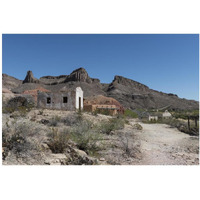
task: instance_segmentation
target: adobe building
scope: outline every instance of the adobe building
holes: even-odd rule
[[[37,87],[36,89],[30,90],[26,90],[21,94],[31,95],[34,99],[36,105],[37,103],[38,91],[43,92],[50,92],[50,91],[42,87]]]
[[[65,87],[63,87],[60,91],[56,92],[44,92],[38,91],[37,100],[37,104],[38,108],[52,109],[63,110],[75,111],[76,110],[82,110],[83,108],[83,92],[81,88],[79,87],[78,87],[74,89],[69,89]]]
[[[103,113],[101,114],[107,113],[111,115],[122,114],[124,113],[124,109],[118,101],[113,98],[109,97],[107,97],[100,95],[96,95],[98,96],[89,97],[85,99],[84,100],[84,111],[88,112],[92,112]]]

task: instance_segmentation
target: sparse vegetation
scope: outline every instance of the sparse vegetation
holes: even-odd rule
[[[142,130],[144,128],[138,123],[137,123],[133,125],[133,128],[137,130]]]
[[[95,110],[98,111],[96,112],[104,115],[110,115],[110,111],[107,109],[104,110],[100,109]]]
[[[77,114],[76,118],[77,122],[79,122],[83,120],[84,118],[83,117],[83,113],[80,109],[77,111]]]
[[[104,134],[111,134],[112,131],[123,129],[125,124],[125,120],[122,118],[111,118],[113,119],[108,119],[110,120],[106,121],[101,122],[100,127],[99,127],[101,132]]]
[[[3,104],[2,111],[4,113],[12,113],[16,111],[18,111],[19,112],[21,116],[25,116],[27,113],[28,112],[34,107],[34,104],[32,100],[31,102],[31,100],[21,96],[17,96],[19,97],[15,97],[9,100],[7,104]]]
[[[172,127],[176,128],[180,131],[191,135],[198,135],[199,129],[199,123],[196,128],[193,121],[192,123],[192,119],[191,122],[190,130],[188,127],[187,121],[181,120],[182,119],[170,118],[166,119],[162,118],[160,118],[156,121],[150,121],[146,119],[143,119],[142,122],[145,123],[153,124],[154,123],[167,124],[171,126]]]
[[[25,159],[31,156],[34,156],[37,151],[38,145],[35,141],[31,139],[33,136],[38,134],[39,130],[36,126],[35,128],[32,123],[27,123],[23,121],[15,121],[10,127],[7,122],[6,124],[7,125],[3,127],[2,134],[2,140],[3,154],[3,158],[4,160],[7,156],[9,151],[13,153],[16,157],[17,158],[21,158]]]
[[[83,120],[78,124],[72,127],[70,138],[76,143],[78,148],[86,152],[90,155],[94,155],[100,150],[101,142],[101,136],[97,130],[90,121],[86,120]]]
[[[127,109],[124,111],[124,116],[132,118],[138,118],[138,114],[135,112],[131,110]]]
[[[54,128],[53,127],[48,135],[49,139],[48,141],[48,145],[52,152],[55,153],[64,153],[65,150],[68,146],[69,135],[69,131],[68,130],[64,130],[59,132],[58,129]]]
[[[56,127],[59,121],[60,123],[61,119],[59,116],[55,116],[53,117],[49,120],[49,126],[51,126]]]
[[[4,114],[3,131],[3,146],[2,155],[4,163],[10,163],[15,159],[15,163],[21,163],[32,164],[30,163],[44,164],[48,163],[53,164],[59,164],[88,165],[109,163],[110,164],[118,164],[125,163],[129,164],[137,162],[137,159],[141,158],[140,144],[137,137],[142,137],[146,134],[141,134],[146,131],[146,127],[143,132],[135,131],[138,130],[142,130],[144,125],[141,123],[137,123],[136,120],[128,118],[124,115],[110,116],[97,115],[96,117],[87,113],[77,112],[46,110],[41,113],[37,110],[32,110],[26,117],[20,116],[19,111],[16,111],[10,114]],[[172,127],[176,127],[183,132],[187,132],[187,121],[173,118],[171,119],[160,120],[155,123],[164,123],[168,124]],[[60,160],[60,155],[64,161]],[[193,123],[191,123],[191,127],[193,127]],[[125,126],[125,124],[129,124],[129,126]]]
[[[184,111],[180,111],[172,112],[173,117],[175,117],[177,119],[185,119],[185,120],[189,117],[187,116],[191,116],[198,117],[199,115],[199,110],[187,110],[189,111],[186,110]]]
[[[40,109],[38,115],[43,115],[44,111],[43,108],[41,111]]]

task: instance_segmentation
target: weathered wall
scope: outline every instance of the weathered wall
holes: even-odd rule
[[[76,96],[74,91],[68,91],[70,92],[60,93],[50,93],[38,92],[37,106],[40,108],[55,109],[67,110],[71,110],[71,111],[75,110],[75,100]],[[67,97],[68,98],[68,102],[67,103],[63,103],[63,97]],[[47,104],[47,98],[50,97],[51,99],[51,103],[49,104]]]
[[[158,121],[158,116],[149,116],[149,121],[155,121],[153,120]]]
[[[97,110],[99,114],[100,113],[109,112],[110,115],[116,115],[118,113],[117,108],[117,106],[115,105],[84,105],[84,111],[89,112],[93,112]]]
[[[83,92],[81,88],[79,87],[77,87],[76,90],[76,101],[75,108],[78,109],[79,109],[79,96],[81,99],[81,111],[83,108]]]

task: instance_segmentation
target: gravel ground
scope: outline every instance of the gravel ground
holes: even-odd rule
[[[163,124],[148,124],[140,123],[143,128],[142,132],[137,132],[136,134],[141,143],[140,149],[142,155],[142,159],[138,161],[138,159],[131,164],[146,165],[199,165],[199,137],[194,136],[190,136],[177,130],[176,128],[170,128],[170,126]],[[135,122],[130,122],[133,123]]]

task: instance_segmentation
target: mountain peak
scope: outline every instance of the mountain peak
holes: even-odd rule
[[[65,82],[74,81],[83,82],[92,83],[93,81],[89,76],[87,72],[84,68],[80,67],[82,68],[79,68],[75,70],[66,78]]]
[[[34,77],[32,71],[28,70],[30,71],[27,71],[27,74],[23,82],[24,83],[39,83],[39,80]]]

